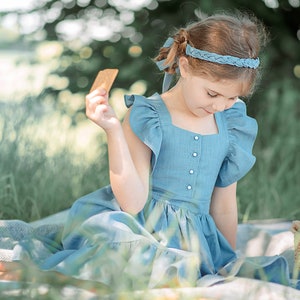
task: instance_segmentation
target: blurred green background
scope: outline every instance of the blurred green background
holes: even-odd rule
[[[253,13],[264,22],[270,33],[270,42],[261,57],[264,67],[262,82],[253,96],[247,100],[249,114],[257,119],[259,126],[259,133],[254,150],[258,162],[248,175],[240,181],[238,188],[239,222],[257,219],[284,218],[289,219],[300,218],[300,141],[299,137],[300,127],[300,0],[203,0],[199,1],[155,0],[52,0],[26,1],[13,0],[0,4],[0,209],[0,219],[19,219],[31,221],[68,208],[79,197],[108,183],[107,157],[105,139],[102,131],[86,119],[84,112],[84,98],[100,68],[119,68],[120,72],[111,92],[111,101],[121,119],[125,111],[123,96],[126,92],[148,95],[161,90],[162,77],[151,60],[173,29],[186,25],[202,16],[225,10],[241,10]]]

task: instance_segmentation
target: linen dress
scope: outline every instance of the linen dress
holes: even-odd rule
[[[230,274],[264,279],[289,285],[289,271],[285,257],[260,257],[240,260],[230,245],[218,229],[209,213],[212,194],[214,187],[225,187],[239,180],[251,169],[255,162],[252,149],[257,133],[257,122],[247,115],[245,103],[239,100],[230,109],[214,114],[218,130],[217,134],[203,135],[180,128],[172,124],[172,120],[168,110],[158,93],[148,98],[135,95],[125,97],[126,106],[131,107],[130,122],[133,131],[152,151],[151,163],[152,167],[149,198],[143,210],[134,216],[122,211],[117,202],[109,185],[79,199],[73,204],[63,231],[61,242],[55,244],[51,239],[42,246],[33,245],[29,240],[23,241],[21,247],[27,254],[43,270],[53,270],[81,279],[97,281],[108,285],[115,290],[121,290],[129,287],[133,289],[161,287],[166,285],[187,286],[195,286],[203,277]],[[39,253],[38,248],[43,248],[43,254]]]

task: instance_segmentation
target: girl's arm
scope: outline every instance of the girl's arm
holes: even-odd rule
[[[110,172],[110,180],[113,191],[119,204],[124,211],[135,214],[142,210],[148,198],[149,190],[149,181],[150,167],[151,151],[132,131],[129,123],[130,109],[124,118],[122,129],[117,136],[113,133],[108,132],[107,136]]]
[[[234,250],[236,247],[236,240],[238,220],[237,204],[236,197],[236,193],[237,183],[234,183],[229,186],[223,188],[219,187],[215,187],[213,194],[210,208],[210,212],[215,222],[217,227],[228,241]]]
[[[130,111],[128,111],[122,126],[108,102],[108,96],[105,90],[98,89],[86,96],[86,114],[90,119],[105,130],[107,137],[109,164],[110,181],[113,192],[122,210],[132,214],[135,214],[142,210],[148,198],[150,165],[151,150],[144,144],[137,137],[132,131],[129,122],[129,117]]]

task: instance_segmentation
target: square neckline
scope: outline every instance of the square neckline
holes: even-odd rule
[[[154,95],[149,98],[152,99],[155,101],[160,101],[160,102],[163,106],[164,110],[168,120],[168,124],[170,124],[173,128],[186,132],[203,137],[219,136],[221,132],[221,127],[220,112],[214,113],[214,118],[218,132],[216,133],[209,134],[205,134],[186,129],[178,126],[173,123],[171,115],[169,110],[164,101],[159,93],[152,94]]]

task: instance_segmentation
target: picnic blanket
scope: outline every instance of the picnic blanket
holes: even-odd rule
[[[283,299],[300,300],[300,291],[293,288],[273,283],[265,282],[253,279],[240,278],[233,276],[226,278],[219,276],[205,276],[197,282],[197,287],[189,288],[166,288],[138,291],[134,291],[115,294],[101,295],[95,291],[87,290],[70,285],[62,286],[59,290],[55,290],[56,296],[52,299],[79,299],[83,300],[104,299],[222,299]],[[284,255],[290,263],[292,268],[294,252],[293,254],[294,238],[292,232],[290,231],[291,221],[274,219],[276,220],[255,221],[238,225],[237,253],[247,256],[267,256]],[[24,226],[25,223],[19,220],[0,221],[0,261],[11,261],[15,259],[16,252],[18,254],[16,240],[12,241],[7,238],[3,239],[1,236],[8,236],[4,231],[8,230],[14,234],[14,240],[17,236],[21,241],[25,237],[40,236],[38,235],[46,236],[55,243],[59,243],[62,230],[68,214],[67,210],[37,221],[30,224],[32,226]],[[22,295],[23,300],[25,295],[34,290],[36,295],[50,293],[54,290],[50,282],[42,283],[28,283],[2,280],[0,283],[0,299],[12,294],[17,295]],[[35,247],[44,247],[36,240],[34,240]],[[44,255],[49,255],[51,250],[47,249]],[[27,299],[41,299],[37,297]],[[58,246],[54,244],[54,249]]]

